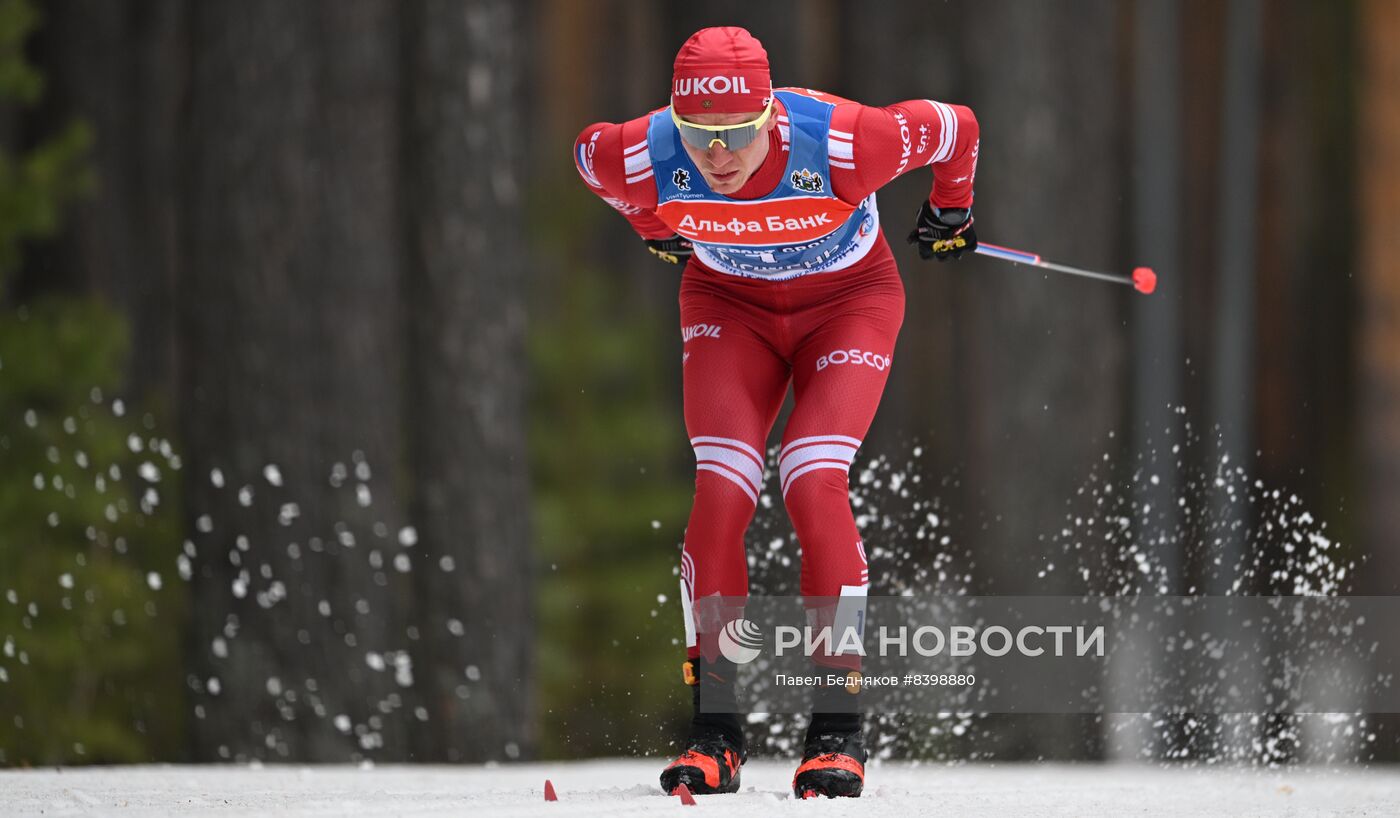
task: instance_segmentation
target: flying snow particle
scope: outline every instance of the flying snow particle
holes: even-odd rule
[[[402,687],[411,687],[413,684],[412,665],[411,658],[406,651],[400,651],[394,655],[395,675],[395,680],[398,685]]]
[[[271,485],[275,487],[279,487],[283,484],[281,472],[275,464],[268,463],[264,468],[263,472],[265,480]]]

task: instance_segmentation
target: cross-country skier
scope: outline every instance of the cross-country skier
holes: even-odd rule
[[[920,206],[910,240],[924,258],[955,259],[977,247],[971,210],[979,128],[970,108],[921,99],[875,108],[801,87],[772,89],[766,51],[748,31],[734,26],[702,29],[686,41],[675,58],[670,105],[621,124],[600,123],[584,128],[575,145],[576,164],[588,187],[626,217],[654,255],[684,267],[680,289],[685,423],[697,460],[695,495],[680,560],[689,657],[683,675],[693,689],[695,710],[685,750],[660,776],[668,794],[684,783],[695,793],[737,792],[746,745],[734,687],[734,664],[702,648],[715,625],[695,621],[696,600],[748,596],[744,537],[764,482],[764,445],[791,383],[796,401],[783,433],[778,465],[781,493],[802,549],[800,590],[804,598],[863,596],[869,584],[866,556],[848,500],[848,469],[872,421],[889,372],[904,311],[903,285],[878,220],[875,191],[898,175],[929,165],[934,170],[931,194]],[[865,758],[856,685],[815,690],[812,718],[793,784],[795,795],[857,796],[863,791]],[[820,666],[848,667],[830,657],[813,657]]]

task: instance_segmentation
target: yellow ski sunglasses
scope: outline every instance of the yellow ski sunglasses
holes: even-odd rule
[[[701,125],[682,120],[672,106],[671,116],[684,142],[693,147],[703,150],[709,149],[716,141],[723,147],[731,151],[739,150],[751,144],[758,136],[772,113],[773,104],[771,100],[761,115],[752,121],[730,125]]]

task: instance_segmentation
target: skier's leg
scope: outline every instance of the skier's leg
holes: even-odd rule
[[[873,419],[893,361],[894,347],[903,314],[902,288],[883,291],[860,300],[860,307],[826,321],[804,339],[793,358],[795,405],[785,429],[779,460],[780,488],[802,549],[801,592],[804,596],[834,597],[869,584],[866,557],[849,501],[849,468]]]
[[[763,316],[704,287],[682,287],[683,369],[685,420],[697,462],[695,497],[683,547],[681,595],[687,638],[686,682],[692,686],[694,712],[685,751],[661,773],[661,787],[670,794],[682,783],[696,793],[735,792],[739,784],[739,768],[747,756],[735,688],[734,665],[717,653],[715,639],[726,621],[740,612],[721,601],[735,602],[747,597],[748,585],[744,537],[763,485],[764,445],[789,383],[789,366],[761,336]]]
[[[712,634],[723,622],[706,621],[707,604],[696,604],[709,597],[746,598],[748,583],[744,535],[754,513],[763,482],[765,440],[783,400],[789,380],[789,366],[752,327],[754,320],[716,297],[692,296],[682,299],[684,408],[686,427],[696,458],[695,494],[681,557],[682,601],[686,618],[688,658],[695,659],[701,652],[700,633]]]
[[[893,359],[894,345],[903,316],[903,290],[892,263],[863,287],[859,295],[833,303],[829,312],[801,342],[793,358],[795,407],[784,431],[779,467],[782,494],[802,549],[801,592],[821,625],[832,624],[838,640],[844,628],[863,624],[865,594],[869,584],[866,552],[849,503],[849,469],[874,417]],[[858,796],[863,788],[866,755],[861,734],[858,686],[822,685],[813,691],[813,714],[804,745],[803,761],[792,781],[796,795]],[[817,678],[859,669],[859,655],[813,656]]]

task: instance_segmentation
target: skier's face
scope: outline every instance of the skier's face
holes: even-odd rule
[[[762,164],[769,150],[769,132],[776,122],[776,116],[770,116],[763,128],[763,132],[749,144],[742,148],[732,151],[717,143],[703,149],[683,142],[683,146],[709,186],[714,192],[725,195],[737,192]],[[754,121],[763,111],[748,113],[724,114],[699,114],[687,116],[686,120],[699,125],[735,125]]]

